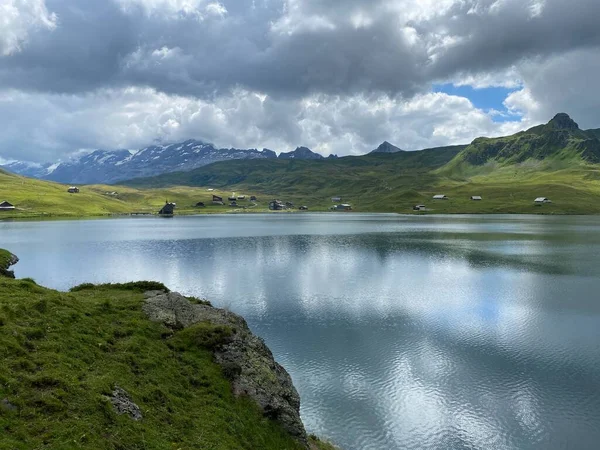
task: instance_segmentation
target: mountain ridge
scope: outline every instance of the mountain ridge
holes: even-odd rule
[[[467,167],[479,167],[490,163],[499,164],[504,166],[524,163],[529,160],[537,161],[550,160],[569,162],[573,164],[582,163],[596,164],[600,162],[600,130],[581,130],[576,122],[571,119],[566,113],[558,113],[548,123],[536,126],[509,136],[494,138],[479,137],[470,144],[452,161],[441,171],[450,171]]]
[[[268,149],[217,149],[214,145],[191,139],[180,143],[150,146],[135,152],[124,150],[109,151],[97,150],[82,156],[78,160],[57,164],[33,164],[22,162],[13,162],[3,167],[17,174],[53,181],[76,184],[114,184],[136,179],[145,179],[172,173],[189,172],[219,162],[237,160],[285,161],[291,165],[294,161],[332,162],[338,160],[336,155],[324,156],[305,147],[297,147],[294,151],[277,153]],[[566,113],[558,113],[547,123],[532,127],[509,136],[491,138],[481,137],[474,139],[470,144],[461,146],[462,150],[450,161],[446,161],[443,167],[421,161],[426,166],[446,174],[475,169],[492,163],[502,165],[521,164],[528,160],[537,161],[547,160],[559,161],[563,164],[600,163],[600,129],[581,130],[576,122]],[[376,149],[365,155],[339,158],[340,162],[349,158],[362,158],[367,162],[372,157],[384,157],[391,165],[400,161],[396,156],[409,153],[384,140]],[[439,147],[436,149],[446,149],[451,147]],[[432,153],[428,153],[429,157],[435,158]]]
[[[217,148],[212,144],[197,140],[190,139],[183,142],[163,145],[152,145],[136,151],[124,150],[96,150],[69,161],[58,163],[35,163],[16,161],[1,166],[10,172],[29,177],[58,182],[76,184],[108,184],[134,178],[153,176],[171,172],[192,170],[215,162],[231,160],[273,159],[302,159],[321,160],[326,158],[305,147],[299,147],[290,152],[283,152],[278,156],[276,152],[265,148],[261,150],[253,149]],[[328,155],[331,160],[338,157],[335,155]]]

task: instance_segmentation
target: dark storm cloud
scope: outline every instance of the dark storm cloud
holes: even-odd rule
[[[496,1],[474,1],[456,4],[443,16],[419,23],[416,28],[424,36],[430,36],[438,31],[457,38],[457,43],[448,46],[438,59],[432,65],[431,74],[446,77],[458,72],[468,72],[489,71],[506,67],[525,59],[551,55],[573,49],[594,47],[600,45],[600,30],[597,19],[600,15],[600,2],[596,0],[563,1],[559,0],[536,1],[512,0]]]
[[[46,2],[48,10],[53,11],[57,17],[57,25],[55,29],[34,34],[30,37],[23,50],[0,59],[0,84],[4,87],[52,92],[83,92],[112,84],[119,75],[121,58],[135,50],[139,36],[130,17],[123,15],[115,4],[109,1],[96,1],[84,2],[61,0],[50,0]]]
[[[561,1],[474,0],[457,2],[440,12],[433,5],[417,18],[405,12],[417,3],[366,0],[336,1],[327,0],[250,2],[246,0],[222,2],[227,11],[222,17],[182,16],[176,19],[160,14],[144,14],[141,0],[126,11],[116,1],[78,2],[71,0],[47,0],[47,8],[59,17],[56,30],[36,34],[22,51],[0,59],[0,81],[3,86],[57,92],[84,92],[100,87],[146,85],[167,93],[203,97],[222,94],[237,86],[276,95],[297,97],[316,92],[335,94],[366,92],[384,92],[409,96],[427,86],[432,80],[451,77],[455,74],[484,72],[508,66],[521,59],[600,43],[597,19],[600,15],[600,3],[595,0]]]

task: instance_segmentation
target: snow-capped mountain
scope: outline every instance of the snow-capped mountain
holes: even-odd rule
[[[253,149],[246,150],[236,149],[217,149],[213,145],[195,140],[189,140],[182,143],[166,145],[154,145],[134,152],[127,150],[108,151],[97,150],[76,159],[55,164],[38,164],[22,162],[14,162],[6,164],[4,168],[12,172],[27,176],[65,183],[78,184],[107,184],[129,179],[158,175],[164,173],[190,170],[219,161],[238,159],[274,159],[278,157],[274,151],[266,149],[261,150]]]
[[[28,177],[35,178],[42,178],[48,175],[55,169],[57,165],[51,165],[50,163],[44,164],[35,163],[19,161],[15,161],[13,162],[9,162],[1,167],[11,172],[23,175]]]

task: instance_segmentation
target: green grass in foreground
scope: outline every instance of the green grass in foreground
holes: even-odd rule
[[[210,347],[221,334],[207,330],[212,325],[202,324],[203,332],[173,332],[162,325],[148,321],[142,311],[142,291],[157,284],[107,285],[94,287],[87,285],[66,294],[38,286],[31,280],[14,280],[0,278],[0,400],[7,399],[0,406],[0,449],[157,449],[261,449],[268,450],[299,449],[299,445],[274,423],[264,418],[255,404],[249,399],[233,397],[229,384],[212,358]],[[116,414],[107,399],[116,384],[125,389],[141,409],[144,419],[138,422]],[[315,448],[333,448],[321,443],[314,443]]]

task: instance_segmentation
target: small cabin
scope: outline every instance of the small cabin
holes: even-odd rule
[[[308,207],[304,205],[302,206],[301,207],[300,205],[299,210],[303,211],[307,211],[308,209]]]
[[[425,205],[415,205],[414,207],[413,205],[413,210],[416,211],[423,211],[427,208],[426,207]]]
[[[245,200],[246,198],[246,196],[242,195],[241,196],[237,196],[237,200]]]
[[[471,200],[474,201],[481,201],[482,199],[482,197],[480,196],[471,196]]]
[[[230,206],[233,207],[237,207],[238,205],[236,201],[231,201]]]
[[[159,210],[159,215],[164,216],[170,216],[174,215],[174,210],[176,206],[176,204],[167,201],[160,211]]]
[[[216,205],[223,205],[223,198],[219,196],[215,195],[213,195],[212,203]]]
[[[279,200],[274,200],[269,203],[269,209],[279,211],[277,210],[282,210],[286,209],[286,207],[284,203]]]
[[[331,200],[333,202],[340,202],[342,201],[342,197],[332,197]]]
[[[436,195],[434,195],[433,198],[435,200],[447,200],[449,199],[446,195],[440,194]]]
[[[0,203],[0,211],[2,211],[15,210],[15,206],[7,201],[4,201]]]
[[[199,202],[194,206],[199,207],[204,207],[206,206],[204,202]]]
[[[552,203],[552,202],[549,198],[543,197],[539,197],[534,200],[534,203],[538,205]]]
[[[352,209],[351,205],[347,204],[337,204],[339,205],[335,205],[335,210],[338,211],[351,211]]]
[[[80,192],[79,188],[72,186],[68,188],[68,193],[78,193]]]
[[[257,201],[257,197],[253,195],[253,196],[250,197],[250,201]]]
[[[228,196],[228,201],[236,201],[237,199],[238,198],[234,196],[230,196],[229,198]]]

